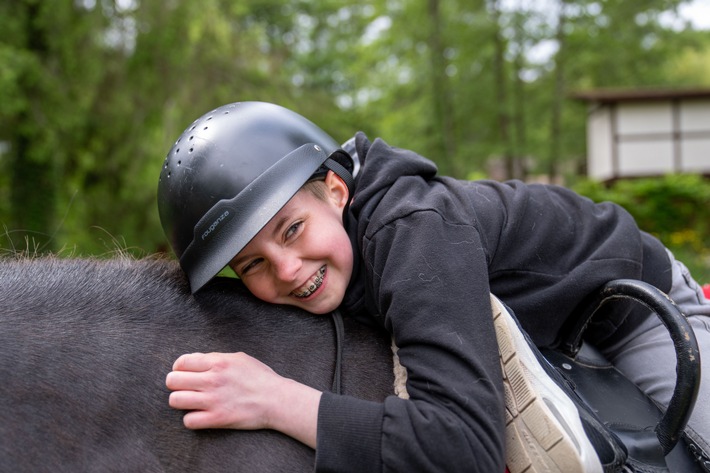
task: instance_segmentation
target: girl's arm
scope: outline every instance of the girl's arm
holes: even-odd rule
[[[277,430],[313,448],[316,444],[317,417],[321,395],[320,391],[279,375],[266,365],[244,353],[194,353],[181,356],[174,362],[173,371],[166,376],[166,385],[171,391],[169,405],[175,409],[188,410],[183,421],[186,427],[192,429],[219,428],[229,428],[246,430],[265,429]]]

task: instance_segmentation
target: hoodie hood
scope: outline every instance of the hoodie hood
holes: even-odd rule
[[[377,311],[368,284],[362,257],[360,244],[367,228],[373,212],[396,181],[404,176],[419,176],[427,180],[436,176],[437,168],[434,163],[411,151],[391,147],[378,137],[372,144],[363,132],[358,132],[354,138],[355,152],[360,162],[360,171],[356,179],[354,193],[344,217],[345,228],[351,239],[354,255],[353,275],[341,308],[348,314],[363,323],[382,326],[384,319]]]
[[[419,176],[426,180],[435,177],[438,170],[434,163],[412,151],[389,146],[384,140],[378,138],[371,142],[363,132],[358,132],[355,136],[355,147],[362,166],[357,181],[351,204],[352,211],[356,218],[360,217],[364,206],[376,206],[386,191],[400,178],[407,176]]]

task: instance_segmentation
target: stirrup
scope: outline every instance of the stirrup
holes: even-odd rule
[[[599,419],[617,445],[609,445],[613,449],[619,446],[625,453],[624,464],[619,466],[619,457],[599,454],[606,471],[658,471],[688,472],[699,471],[700,463],[696,463],[683,433],[697,398],[700,379],[700,356],[696,338],[686,319],[671,300],[658,289],[646,283],[633,280],[617,280],[607,283],[592,299],[585,302],[581,317],[575,319],[562,331],[567,335],[556,350],[541,350],[547,358],[568,381],[581,403]],[[582,342],[582,336],[591,319],[604,304],[622,299],[631,300],[645,306],[659,317],[667,328],[674,343],[677,361],[677,378],[674,392],[665,413],[634,384],[620,373],[594,348]]]

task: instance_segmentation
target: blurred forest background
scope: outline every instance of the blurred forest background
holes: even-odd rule
[[[411,148],[436,161],[442,173],[464,178],[485,177],[494,164],[509,178],[543,179],[578,188],[597,198],[616,198],[633,210],[646,209],[637,216],[670,245],[680,247],[710,282],[708,229],[710,196],[708,181],[697,176],[639,181],[609,188],[584,181],[586,104],[570,99],[572,92],[597,88],[710,87],[710,26],[694,24],[706,10],[688,10],[692,2],[676,0],[365,0],[162,0],[0,0],[0,249],[7,251],[52,252],[71,255],[112,255],[117,247],[139,256],[168,250],[158,219],[155,198],[159,169],[172,142],[195,118],[222,104],[245,100],[271,101],[289,107],[319,124],[341,142],[360,129],[397,146]],[[708,7],[708,0],[694,0],[691,5]],[[669,212],[669,202],[683,213]]]

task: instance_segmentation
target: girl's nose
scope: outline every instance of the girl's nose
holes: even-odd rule
[[[280,281],[291,282],[295,280],[302,265],[301,259],[297,256],[290,252],[283,252],[278,258],[273,261],[273,264],[275,275]]]

